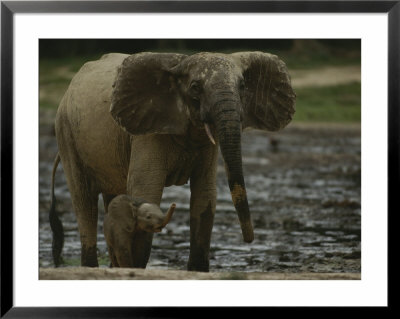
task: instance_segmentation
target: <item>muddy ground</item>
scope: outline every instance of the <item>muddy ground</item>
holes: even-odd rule
[[[292,123],[284,131],[274,134],[257,131],[244,132],[242,141],[245,179],[255,232],[255,241],[249,245],[243,242],[238,221],[229,192],[221,158],[219,162],[217,186],[218,191],[217,208],[212,236],[210,262],[210,272],[224,272],[325,273],[357,273],[361,271],[361,145],[360,124],[302,124]],[[173,201],[178,205],[171,222],[161,233],[155,234],[148,269],[158,269],[185,270],[189,253],[189,204],[190,196],[189,185],[165,188],[161,208],[165,211]],[[41,267],[53,267],[51,256],[51,235],[48,217],[52,163],[57,151],[53,127],[54,111],[41,109],[40,120],[39,178],[40,182],[39,205],[40,230],[39,263]],[[67,267],[79,265],[80,247],[78,230],[63,172],[60,166],[56,175],[57,207],[65,228],[65,243],[63,255]],[[98,253],[101,267],[108,267],[108,258],[102,228],[103,206],[99,198]]]
[[[311,273],[263,272],[208,272],[210,273],[177,270],[151,269],[123,268],[99,268],[77,267],[65,267],[63,268],[41,268],[39,274],[40,280],[150,280],[148,279],[157,280],[361,280],[361,273]]]

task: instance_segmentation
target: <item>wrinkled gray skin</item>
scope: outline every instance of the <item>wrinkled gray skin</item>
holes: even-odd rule
[[[104,218],[104,234],[107,244],[112,267],[133,267],[136,263],[132,242],[135,242],[135,236],[138,231],[148,232],[152,233],[161,231],[163,227],[167,224],[171,216],[164,215],[160,209],[156,204],[148,203],[138,199],[135,199],[127,195],[119,195],[110,202],[108,208],[108,212]]]
[[[286,65],[277,56],[259,52],[240,52],[235,54],[200,53],[189,56],[170,53],[143,53],[131,55],[109,54],[96,61],[86,63],[74,77],[60,104],[56,118],[56,134],[60,155],[78,222],[81,239],[81,262],[83,266],[98,266],[96,251],[97,209],[98,194],[102,193],[106,210],[111,199],[117,194],[128,194],[159,205],[164,187],[172,185],[182,185],[190,181],[191,196],[190,203],[190,253],[187,270],[208,271],[210,240],[216,204],[216,176],[218,145],[224,159],[232,200],[238,215],[244,241],[250,243],[254,238],[242,169],[241,142],[242,129],[249,127],[273,131],[283,128],[290,122],[294,113],[295,98]],[[137,234],[135,244],[135,267],[145,267],[149,258],[153,234],[141,231]],[[216,142],[215,146],[207,135],[205,123]]]

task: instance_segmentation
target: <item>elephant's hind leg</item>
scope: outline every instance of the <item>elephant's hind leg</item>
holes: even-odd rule
[[[68,176],[73,176],[72,181],[68,183],[71,195],[72,202],[77,219],[81,243],[81,265],[89,267],[98,267],[97,252],[97,235],[98,213],[98,192],[93,189],[93,184],[82,170],[75,165],[71,165],[66,171],[72,171],[65,174]]]
[[[74,205],[79,227],[81,243],[81,265],[89,267],[98,267],[97,252],[97,234],[98,212],[98,194],[87,194],[86,200],[84,197],[83,202],[76,205]]]
[[[60,155],[68,186],[71,196],[72,203],[77,219],[81,243],[81,266],[98,267],[97,254],[97,234],[98,212],[98,192],[95,182],[90,178],[87,170],[82,164],[73,146],[69,145],[65,147],[60,147]],[[64,136],[60,137],[69,144],[72,139],[64,139]],[[65,131],[58,132],[58,136],[65,134]]]
[[[81,265],[89,267],[98,267],[97,252],[97,235],[98,213],[98,193],[92,189],[91,184],[84,172],[80,171],[75,168],[73,175],[72,187],[69,187],[71,195],[72,202],[77,219],[81,243]],[[72,176],[68,173],[66,173],[67,176]]]

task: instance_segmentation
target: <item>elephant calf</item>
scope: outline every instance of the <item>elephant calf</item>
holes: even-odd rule
[[[171,218],[176,205],[172,204],[165,216],[157,205],[146,202],[143,200],[126,195],[119,195],[112,200],[108,207],[108,212],[105,216],[104,221],[104,233],[107,244],[112,267],[133,267],[135,264],[132,241],[133,241],[138,230],[149,232],[159,232],[167,225]]]

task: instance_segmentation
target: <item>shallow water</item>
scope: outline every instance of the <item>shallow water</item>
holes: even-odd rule
[[[285,272],[361,272],[361,156],[360,129],[356,126],[300,126],[292,125],[280,133],[272,135],[257,131],[244,132],[242,142],[245,179],[256,239],[250,245],[243,242],[239,224],[231,199],[221,157],[219,161],[217,185],[217,208],[211,242],[210,271]],[[148,268],[186,269],[189,252],[189,212],[190,194],[189,185],[165,187],[161,208],[165,212],[173,201],[178,205],[171,222],[162,232],[154,235],[153,246]],[[51,235],[48,217],[52,163],[57,150],[55,139],[50,125],[42,123],[40,127],[39,208],[40,230],[39,262],[42,267],[53,267],[51,256]],[[62,219],[65,231],[64,258],[70,265],[80,260],[80,246],[78,230],[63,172],[60,164],[56,176],[57,208]],[[102,230],[103,207],[101,199],[99,203],[98,250],[100,262],[104,268],[108,263],[107,251]],[[272,137],[278,141],[277,146],[270,142]]]

